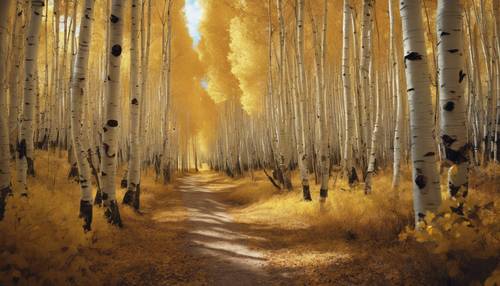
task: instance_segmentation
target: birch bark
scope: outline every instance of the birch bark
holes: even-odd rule
[[[451,165],[448,175],[448,191],[452,197],[456,197],[461,196],[465,198],[467,194],[469,157],[468,155],[469,145],[467,141],[466,116],[464,89],[466,82],[465,66],[463,58],[464,51],[463,47],[462,28],[462,8],[459,0],[438,0],[437,16],[437,36],[439,40],[437,45],[438,53],[438,71],[440,102],[441,124],[441,138],[445,151],[445,158]]]
[[[0,4],[0,114],[3,114],[0,117],[0,221],[3,219],[4,215],[6,200],[8,195],[11,194],[11,183],[10,168],[9,164],[10,160],[9,135],[8,122],[8,117],[6,116],[8,113],[6,85],[8,61],[7,52],[9,44],[9,14],[11,11],[11,1],[2,1]]]
[[[115,181],[117,164],[118,144],[118,134],[120,106],[120,70],[122,49],[123,11],[123,1],[119,0],[113,0],[110,15],[110,44],[111,46],[109,60],[109,66],[107,86],[107,96],[105,100],[105,122],[103,127],[102,158],[102,187],[104,204],[106,208],[105,212],[108,222],[121,227],[122,223],[116,199],[116,186]]]
[[[19,130],[19,139],[17,143],[17,179],[18,183],[21,188],[21,196],[28,196],[28,187],[27,182],[28,166],[32,165],[34,158],[33,153],[34,149],[33,142],[33,126],[36,97],[36,74],[38,54],[39,34],[43,7],[45,4],[43,0],[31,0],[31,17],[26,40],[25,57],[25,76],[24,89],[23,108]]]
[[[140,31],[139,20],[139,0],[132,0],[131,43],[130,53],[131,69],[130,73],[131,85],[130,118],[130,129],[129,133],[130,151],[130,155],[128,171],[128,188],[122,202],[131,205],[138,211],[140,204],[140,151],[140,108],[139,104],[141,99],[139,77],[140,79],[140,72],[139,41]]]
[[[421,8],[421,0],[401,0],[400,5],[400,11],[403,27],[404,59],[410,109],[410,120],[411,144],[413,193],[415,216],[417,222],[425,217],[427,211],[435,212],[440,205],[441,200],[439,176],[436,161],[436,147],[434,139],[434,130],[432,98],[430,92],[430,78],[427,59]]]
[[[71,80],[71,132],[73,148],[78,168],[78,180],[80,187],[81,194],[80,203],[80,217],[84,220],[83,231],[90,231],[92,222],[92,193],[91,174],[88,154],[92,151],[86,149],[89,145],[87,141],[87,134],[81,129],[84,125],[83,110],[83,101],[87,100],[85,97],[85,90],[87,82],[87,72],[92,30],[92,20],[95,0],[86,0],[83,7],[83,11],[81,19],[78,48],[73,73]]]

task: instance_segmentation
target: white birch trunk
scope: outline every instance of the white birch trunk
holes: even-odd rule
[[[13,65],[10,74],[10,91],[9,114],[9,136],[11,152],[14,157],[15,157],[16,144],[19,133],[19,110],[18,106],[19,100],[22,96],[22,90],[19,88],[21,80],[21,74],[23,70],[22,66],[23,44],[25,28],[23,21],[23,14],[25,14],[24,7],[22,0],[18,0],[16,3],[16,29],[13,36],[12,47],[12,63]]]
[[[437,36],[439,40],[437,45],[438,51],[438,67],[441,121],[441,137],[445,152],[445,157],[448,162],[452,164],[448,176],[448,190],[452,197],[456,197],[461,196],[465,198],[467,194],[468,180],[468,167],[469,163],[468,152],[469,151],[467,139],[465,98],[464,97],[464,87],[466,83],[465,64],[463,58],[464,51],[463,47],[462,28],[462,8],[459,0],[439,0],[437,14]]]
[[[307,150],[305,147],[305,133],[304,114],[302,114],[303,107],[306,95],[305,88],[304,51],[304,0],[297,0],[297,53],[298,77],[298,87],[297,98],[295,106],[295,112],[296,116],[295,121],[295,125],[297,136],[297,140],[298,162],[300,171],[302,188],[303,190],[303,197],[307,202],[312,200],[310,192],[309,179],[309,174],[307,168],[307,163],[308,157]]]
[[[141,91],[139,82],[140,74],[139,39],[140,32],[139,17],[139,8],[140,10],[139,0],[132,0],[131,43],[130,53],[131,69],[130,75],[131,83],[130,119],[130,129],[129,134],[130,150],[130,154],[128,172],[128,188],[122,202],[131,205],[137,210],[139,209],[140,197],[140,151],[140,105],[139,107],[141,96],[140,91]]]
[[[1,113],[0,120],[0,221],[3,219],[4,215],[6,200],[8,195],[11,194],[11,183],[10,168],[9,164],[10,160],[9,135],[8,122],[8,117],[7,94],[6,89],[7,85],[8,63],[8,58],[7,54],[9,43],[9,14],[11,11],[10,5],[12,1],[2,1],[0,4],[0,115]]]
[[[351,19],[351,13],[350,0],[344,0],[343,13],[343,37],[342,60],[343,93],[345,114],[345,126],[344,150],[343,154],[344,158],[345,169],[350,185],[354,184],[354,174],[355,172],[353,164],[352,140],[354,129],[354,123],[352,111],[351,85],[350,62],[350,41]]]
[[[91,174],[89,160],[89,151],[86,149],[89,145],[87,141],[87,133],[81,128],[84,126],[83,117],[83,102],[87,100],[85,97],[85,92],[87,81],[87,72],[92,30],[92,20],[95,0],[86,0],[83,7],[81,20],[78,49],[72,77],[71,78],[71,129],[72,143],[78,169],[78,180],[80,187],[81,194],[80,201],[80,217],[84,220],[83,231],[90,231],[92,222],[92,193]]]
[[[110,44],[111,46],[109,58],[109,66],[107,86],[107,96],[105,100],[105,113],[103,130],[102,155],[102,187],[104,204],[106,208],[105,213],[109,223],[120,226],[121,228],[122,224],[116,199],[116,186],[115,181],[117,164],[118,146],[118,133],[120,109],[120,95],[121,91],[120,84],[120,70],[122,49],[123,11],[123,1],[119,0],[113,0],[111,9],[110,20]]]
[[[403,100],[400,85],[400,77],[399,70],[400,66],[398,45],[396,45],[395,37],[394,33],[395,25],[394,21],[393,0],[389,0],[390,35],[390,52],[392,75],[392,80],[394,85],[393,90],[396,97],[396,114],[394,134],[394,139],[393,168],[392,189],[398,189],[400,182],[400,175],[401,155],[402,151],[401,144],[401,138],[403,134],[402,130],[403,128]]]
[[[375,92],[376,99],[376,110],[375,121],[373,131],[371,138],[370,155],[369,153],[368,167],[366,175],[365,186],[365,194],[370,194],[372,191],[372,177],[375,170],[375,164],[377,148],[377,143],[378,145],[377,138],[378,140],[380,130],[379,129],[381,113],[380,110],[380,99],[378,83],[377,81],[377,88]]]
[[[434,118],[432,102],[430,91],[430,81],[421,11],[421,0],[401,0],[400,5],[400,11],[403,27],[404,58],[410,109],[410,120],[412,168],[414,208],[416,221],[423,219],[428,211],[435,212],[441,204],[440,184],[436,160],[436,147],[434,137]]]
[[[33,164],[34,157],[33,135],[33,126],[36,97],[36,74],[38,54],[39,34],[44,3],[44,0],[31,0],[31,17],[26,40],[25,57],[25,70],[24,93],[22,116],[20,121],[19,134],[19,139],[17,145],[17,180],[20,188],[22,196],[27,196],[28,192],[27,179],[28,167]]]

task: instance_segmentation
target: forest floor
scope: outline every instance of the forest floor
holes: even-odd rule
[[[77,216],[79,191],[76,182],[67,179],[66,159],[41,153],[37,163],[37,177],[30,179],[31,192],[28,200],[15,196],[9,200],[6,216],[0,225],[0,285],[264,285],[446,285],[447,273],[442,258],[428,251],[423,244],[412,241],[400,241],[397,236],[413,219],[411,211],[411,195],[407,172],[403,172],[403,184],[399,193],[387,190],[388,175],[382,172],[374,179],[374,193],[366,197],[359,188],[348,192],[340,179],[332,179],[330,196],[322,208],[317,200],[318,193],[313,186],[313,202],[303,202],[299,191],[283,192],[274,188],[261,172],[255,172],[251,178],[232,179],[209,171],[181,176],[168,186],[156,182],[151,171],[143,173],[141,213],[137,213],[124,205],[120,209],[124,223],[123,229],[110,226],[104,220],[101,209],[95,207],[93,230],[84,234]],[[498,200],[498,178],[491,180],[477,178],[470,184]],[[118,198],[122,198],[124,192],[120,189]]]

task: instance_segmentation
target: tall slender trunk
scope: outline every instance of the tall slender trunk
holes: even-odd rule
[[[415,216],[416,222],[424,218],[428,211],[435,212],[440,205],[441,201],[439,175],[436,162],[436,147],[434,139],[434,122],[432,100],[430,92],[430,78],[427,60],[424,32],[421,11],[421,0],[401,0],[400,5],[400,11],[403,27],[404,58],[410,109],[410,129],[412,141],[411,143],[413,192]]]
[[[132,0],[131,43],[130,53],[131,69],[130,73],[131,85],[130,118],[130,129],[129,133],[130,151],[130,155],[128,171],[128,188],[123,200],[124,203],[132,205],[138,211],[140,204],[140,174],[141,170],[140,165],[140,112],[140,107],[139,105],[141,100],[140,87],[140,71],[139,42],[140,31],[139,20],[139,0]]]
[[[43,7],[45,5],[43,0],[31,0],[31,18],[26,39],[25,58],[25,70],[24,93],[22,116],[20,120],[19,135],[17,146],[17,179],[21,192],[21,196],[27,196],[28,192],[27,178],[29,166],[33,166],[34,157],[33,134],[33,126],[36,97],[36,74],[38,55],[39,33],[41,22]]]
[[[309,181],[309,175],[307,167],[307,161],[308,157],[307,150],[305,147],[305,128],[304,120],[305,114],[302,114],[303,106],[305,104],[304,100],[306,96],[305,87],[304,52],[304,0],[297,0],[297,55],[298,77],[297,97],[295,107],[295,127],[297,135],[297,142],[298,162],[300,171],[302,188],[303,190],[303,197],[307,202],[312,200],[310,192]]]
[[[0,120],[0,221],[3,219],[4,215],[6,200],[8,195],[11,194],[11,183],[10,168],[9,164],[10,160],[9,135],[8,122],[8,113],[6,85],[8,72],[7,69],[9,64],[7,54],[9,43],[9,14],[11,11],[10,5],[12,1],[2,1],[0,4],[0,115],[1,113]]]
[[[120,107],[120,70],[122,50],[123,10],[123,0],[113,0],[110,15],[110,44],[111,46],[109,60],[109,66],[107,86],[107,96],[105,100],[105,122],[103,127],[102,160],[102,172],[103,196],[104,204],[106,208],[105,213],[109,223],[122,227],[122,223],[116,199],[116,187],[115,182],[117,163],[118,145],[117,147]]]
[[[85,90],[87,82],[87,72],[92,30],[92,20],[95,0],[85,0],[82,12],[77,55],[71,79],[71,131],[72,143],[78,169],[78,180],[80,187],[81,194],[80,201],[80,217],[84,220],[83,231],[90,231],[92,222],[92,193],[91,174],[89,160],[89,150],[86,149],[89,145],[87,141],[87,135],[82,128],[84,126],[83,109],[83,101],[86,101],[85,95]]]
[[[394,134],[394,140],[393,169],[392,188],[395,189],[399,188],[400,180],[401,151],[401,138],[403,134],[403,118],[404,114],[403,99],[400,86],[400,77],[399,70],[400,66],[398,45],[396,43],[394,32],[395,25],[394,21],[393,0],[388,0],[389,2],[390,31],[390,60],[391,58],[390,68],[393,72],[392,73],[393,91],[396,97],[396,114]]]
[[[377,142],[379,135],[380,131],[379,129],[381,113],[380,100],[378,81],[377,82],[377,88],[375,92],[376,110],[375,120],[374,125],[373,132],[371,138],[370,152],[369,156],[367,172],[366,171],[365,190],[365,194],[368,194],[372,192],[372,177],[375,170],[375,164],[377,148],[377,144],[380,142]]]
[[[370,113],[372,110],[371,106],[370,79],[371,53],[371,49],[372,47],[371,42],[373,10],[373,6],[374,0],[363,0],[362,27],[361,56],[360,78],[361,80],[361,93],[359,105],[359,111],[361,114],[361,119],[358,125],[361,130],[360,143],[360,155],[359,153],[361,168],[365,173],[367,165],[367,161],[370,149],[367,145],[370,137],[369,132],[371,126],[369,126],[370,118]]]
[[[496,58],[496,117],[495,134],[494,157],[496,162],[500,164],[500,1],[493,1],[493,12],[495,23],[495,34],[494,34],[496,49],[496,54],[495,52]]]
[[[286,42],[286,32],[283,11],[283,0],[277,0],[277,4],[279,27],[279,79],[278,92],[279,98],[278,102],[280,108],[286,108],[287,92],[285,84]],[[282,111],[281,113],[279,125],[279,166],[282,179],[282,185],[283,189],[291,190],[292,186],[291,181],[291,176],[289,168],[290,159],[287,151],[289,142],[288,137],[288,133],[286,132],[287,118],[288,113]]]
[[[441,138],[445,151],[445,158],[451,165],[448,175],[448,191],[452,197],[466,197],[468,185],[469,145],[467,140],[466,117],[466,113],[464,93],[464,87],[466,83],[466,77],[463,57],[464,51],[462,33],[462,8],[459,0],[439,0],[437,13],[438,61],[438,67],[441,121]]]
[[[349,185],[353,185],[356,180],[356,172],[353,165],[353,159],[352,140],[354,129],[354,122],[352,112],[351,84],[350,63],[350,41],[351,19],[351,13],[350,0],[344,0],[343,13],[343,37],[342,60],[343,95],[344,99],[345,118],[344,153],[343,151],[345,172],[347,174]]]
[[[19,132],[19,113],[18,104],[19,100],[22,96],[22,89],[20,89],[21,76],[20,76],[23,70],[22,63],[24,33],[25,31],[24,19],[23,15],[25,14],[24,7],[22,0],[18,0],[16,3],[16,28],[14,32],[12,44],[12,68],[10,74],[10,80],[9,87],[10,92],[9,103],[9,137],[11,153],[14,158],[16,154],[16,145]]]
[[[319,82],[316,101],[317,115],[319,119],[319,131],[320,143],[319,150],[321,175],[320,198],[320,202],[325,202],[328,195],[328,188],[330,159],[328,147],[328,139],[327,120],[325,110],[325,100],[323,100],[327,92],[325,82],[325,66],[327,42],[326,40],[327,35],[328,1],[326,0],[324,2],[323,14],[324,13],[321,39],[320,54],[320,70],[318,70],[318,74]]]

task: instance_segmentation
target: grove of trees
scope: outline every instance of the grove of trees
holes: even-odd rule
[[[455,199],[454,212],[463,214],[470,168],[478,169],[500,161],[500,3],[495,0],[409,0],[395,1],[268,0],[238,1],[200,0],[204,15],[199,27],[202,40],[195,44],[184,27],[183,0],[50,0],[9,0],[0,2],[0,214],[2,218],[10,196],[30,197],[30,176],[37,176],[34,161],[43,159],[36,150],[46,150],[53,156],[66,154],[72,169],[69,175],[81,186],[80,214],[85,232],[91,230],[94,205],[102,205],[108,223],[122,226],[119,208],[121,203],[140,209],[141,171],[152,168],[157,179],[169,183],[178,175],[201,168],[202,163],[231,177],[242,177],[263,169],[272,184],[284,191],[293,191],[292,176],[295,170],[299,171],[303,199],[324,201],[338,190],[330,189],[333,175],[340,172],[352,190],[361,185],[366,195],[380,191],[372,187],[372,179],[380,169],[392,169],[392,188],[399,189],[401,168],[411,165],[415,217],[416,223],[441,205],[441,172],[448,172],[446,185],[450,196]],[[127,192],[123,198],[115,196],[119,178]],[[317,186],[320,190],[318,199],[310,191]]]

